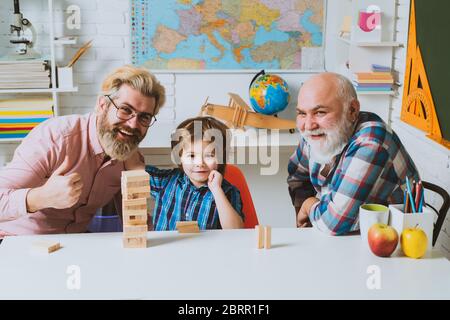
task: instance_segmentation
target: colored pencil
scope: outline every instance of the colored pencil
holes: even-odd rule
[[[407,196],[407,192],[405,188],[404,193],[404,197],[403,208],[403,212],[406,213],[406,208]]]
[[[421,212],[419,210],[419,205],[421,194],[420,185],[421,187],[420,181],[416,183],[415,188],[415,208],[417,212]]]
[[[424,195],[424,189],[421,183],[421,194],[419,206],[419,212],[423,212]]]
[[[407,196],[406,197],[405,212],[406,213],[411,213],[410,207],[410,203],[408,195],[408,194],[406,191]]]
[[[409,196],[409,201],[410,199],[412,209],[412,213],[416,213],[414,206],[414,201],[413,201],[411,189],[408,177],[406,177],[406,183],[407,189]]]

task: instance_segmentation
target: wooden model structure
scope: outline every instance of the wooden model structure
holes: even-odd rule
[[[428,133],[428,137],[445,146],[450,149],[450,141],[445,140],[442,135],[435,107],[420,48],[417,42],[416,17],[414,0],[411,4],[410,23],[406,67],[401,115],[401,120],[418,128]]]
[[[233,93],[229,93],[230,98],[229,105],[227,106],[218,105],[205,102],[201,109],[201,115],[204,116],[208,115],[225,121],[226,125],[231,128],[237,128],[244,129],[244,126],[250,126],[258,128],[275,129],[295,130],[296,126],[296,122],[292,120],[281,119],[275,116],[270,116],[255,112],[251,109],[239,95]]]
[[[132,170],[130,171],[122,171],[121,183],[122,193],[123,230],[123,244],[124,248],[147,248],[147,233],[148,229],[147,222],[147,200],[150,196],[149,174],[144,170]]]

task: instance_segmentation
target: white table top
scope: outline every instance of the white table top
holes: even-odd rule
[[[0,299],[230,299],[439,299],[450,299],[450,262],[437,251],[433,251],[429,257],[417,260],[399,256],[380,258],[373,255],[357,236],[330,237],[312,229],[272,228],[272,249],[256,249],[256,236],[254,230],[205,231],[198,234],[179,234],[175,232],[148,232],[148,247],[144,249],[122,249],[121,233],[78,234],[8,237],[0,245]],[[36,255],[31,249],[32,243],[39,239],[50,239],[59,241],[64,248],[47,255]],[[68,290],[67,283],[73,274],[66,273],[71,265],[79,266],[80,276],[80,290]],[[373,275],[370,266],[379,269],[381,289],[369,289],[366,283]]]

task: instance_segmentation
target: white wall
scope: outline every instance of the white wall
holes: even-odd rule
[[[407,45],[409,24],[409,16],[410,0],[396,0],[396,20],[394,40],[403,43],[403,47],[394,49],[393,62],[393,67],[396,72],[396,79],[400,84],[397,95],[386,101],[374,96],[368,97],[359,97],[364,110],[375,112],[389,118],[390,125],[398,135],[413,159],[423,179],[439,185],[448,191],[450,190],[450,151],[426,137],[424,133],[405,123],[400,120]],[[334,1],[330,0],[328,4],[327,30],[326,41],[327,45],[326,54],[326,69],[333,71],[347,73],[343,63],[349,57],[349,45],[337,40],[337,35],[344,15],[348,15],[351,10],[351,0]],[[437,245],[448,258],[450,258],[450,216],[448,216],[444,224],[438,240]],[[440,204],[439,197],[427,192],[426,197],[432,204],[439,208]],[[377,1],[371,1],[376,5]]]
[[[79,36],[79,43],[56,51],[61,63],[66,63],[79,47],[88,40],[93,39],[93,46],[74,66],[74,80],[79,89],[76,93],[61,94],[59,103],[61,115],[92,112],[104,76],[115,68],[130,62],[129,45],[129,0],[59,0],[54,2],[56,29],[62,34]],[[166,104],[159,114],[157,123],[149,132],[144,144],[153,148],[144,148],[146,162],[161,166],[171,165],[168,148],[170,141],[169,133],[176,125],[187,117],[197,115],[206,97],[210,97],[209,101],[219,104],[228,104],[227,92],[236,92],[248,100],[247,89],[253,74],[208,74],[207,76],[198,74],[160,74],[156,76],[165,87],[168,96]],[[247,164],[241,166],[248,180],[260,221],[275,226],[295,226],[295,220],[287,189],[286,179],[287,175],[286,169],[289,156],[295,147],[285,148],[279,154],[280,168],[274,176],[260,176],[260,165]],[[36,26],[40,42],[38,49],[45,53],[49,53],[48,40],[47,0],[21,0],[21,10]],[[12,2],[1,1],[0,6],[0,54],[4,53],[9,46],[8,34]],[[291,104],[280,116],[284,118],[293,118],[296,96],[302,80],[308,77],[308,74],[284,74],[283,76],[289,83],[291,95]],[[63,11],[72,3],[81,7],[81,30],[64,30],[64,23],[69,15]],[[9,161],[12,157],[16,144],[3,142],[0,146],[0,166]]]
[[[427,138],[423,132],[401,121],[400,118],[402,99],[401,95],[393,99],[392,110],[392,126],[409,152],[418,168],[423,180],[438,184],[450,193],[450,151],[442,146]],[[404,83],[405,64],[407,51],[407,31],[409,27],[409,18],[410,0],[398,0],[397,26],[396,33],[397,41],[404,43],[404,47],[395,50],[394,63],[395,68],[399,73],[399,79],[402,84]],[[438,239],[437,245],[446,256],[450,259],[450,212],[447,216]],[[433,194],[426,193],[426,198],[439,209],[441,203],[439,197]]]
[[[65,33],[80,36],[80,43],[94,38],[93,48],[75,66],[75,79],[80,92],[61,95],[60,103],[63,114],[91,112],[104,75],[116,67],[129,62],[129,25],[128,0],[59,0],[54,3],[56,8],[55,18],[61,31],[66,17],[63,11],[68,5],[75,4],[80,6],[82,15],[80,30],[72,30]],[[246,88],[252,76],[243,74],[233,75],[189,75],[157,74],[160,80],[166,88],[168,95],[167,103],[158,118],[159,126],[150,131],[149,140],[159,142],[154,146],[163,147],[165,138],[169,129],[186,116],[195,115],[208,94],[211,102],[222,104],[227,103],[226,93],[236,91],[246,99]],[[260,176],[258,165],[241,165],[248,180],[258,214],[261,222],[278,226],[294,226],[294,216],[287,191],[286,178],[286,165],[293,147],[284,149],[280,154],[280,168],[275,176]],[[393,104],[384,106],[388,113],[392,112],[393,126],[415,161],[424,179],[438,184],[450,191],[450,155],[448,151],[426,138],[422,133],[399,121],[401,95],[393,100]],[[327,50],[326,55],[327,69],[332,70],[336,68],[336,62],[344,47],[336,41],[336,35],[342,15],[349,6],[350,0],[329,0],[327,13],[328,27],[326,34]],[[43,41],[47,35],[46,13],[43,14],[47,4],[47,0],[21,0],[21,10],[35,23]],[[0,54],[9,45],[7,35],[12,8],[12,1],[0,1]],[[409,0],[399,0],[396,40],[406,44]],[[292,102],[283,118],[292,116],[297,92],[302,80],[310,75],[304,74],[290,74],[285,76],[291,88]],[[146,161],[158,165],[167,165],[169,161],[167,149],[161,148],[145,149]],[[447,219],[439,240],[440,247],[450,258],[450,223]],[[400,72],[399,80],[403,83],[404,62],[406,55],[406,48],[400,48],[395,50],[394,65]],[[0,147],[0,166],[10,160],[16,145],[2,143]],[[80,45],[68,47],[66,60]],[[367,104],[374,103],[370,98],[364,98]],[[42,40],[44,50],[48,50]]]

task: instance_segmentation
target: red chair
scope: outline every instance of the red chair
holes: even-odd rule
[[[224,177],[227,181],[236,187],[240,192],[241,197],[243,205],[242,211],[243,211],[245,218],[244,224],[244,228],[253,228],[259,224],[256,212],[250,192],[246,181],[245,177],[239,168],[235,165],[227,164],[226,167]]]

